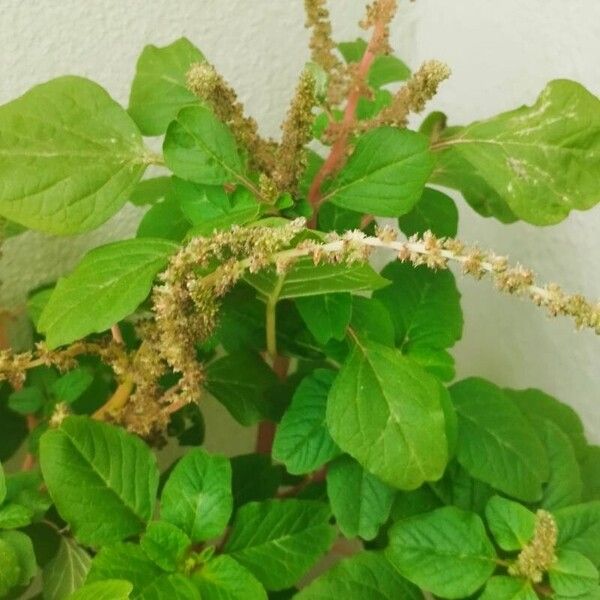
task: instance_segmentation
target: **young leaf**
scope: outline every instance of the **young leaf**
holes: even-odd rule
[[[57,401],[71,404],[76,400],[89,388],[93,381],[93,375],[87,370],[83,368],[75,368],[63,375],[51,384],[50,389]]]
[[[458,210],[453,200],[447,195],[435,189],[426,187],[420,199],[411,211],[398,219],[400,229],[407,236],[422,235],[428,230],[439,237],[455,237],[458,229]]]
[[[364,39],[357,38],[356,40],[348,42],[340,42],[337,46],[345,61],[349,63],[358,62],[360,61],[367,47],[367,43]]]
[[[139,224],[136,234],[136,238],[156,238],[179,242],[183,240],[191,227],[191,224],[182,211],[177,201],[171,197],[168,198],[153,205],[144,215]]]
[[[273,448],[273,458],[284,463],[291,474],[301,474],[314,471],[339,454],[340,450],[332,440],[326,425],[327,396],[336,375],[332,370],[316,369],[301,381],[294,394],[291,404],[285,413],[276,432]]]
[[[29,536],[20,531],[0,531],[0,542],[6,542],[16,557],[18,565],[18,576],[17,585],[21,587],[28,586],[37,573],[37,566],[36,559],[32,542]],[[2,547],[0,543],[0,554]],[[2,560],[0,556],[0,566]]]
[[[483,593],[478,600],[538,600],[538,596],[532,587],[530,582],[523,579],[506,576],[493,576],[488,582]]]
[[[163,150],[167,166],[179,177],[197,183],[208,185],[218,185],[244,180],[244,167],[242,159],[237,149],[235,139],[227,126],[220,122],[208,108],[199,105],[184,108],[178,114],[176,119],[169,125],[163,145]]]
[[[123,580],[108,580],[99,582],[87,584],[68,597],[68,600],[129,600],[133,587],[130,582]]]
[[[339,293],[305,297],[296,299],[296,305],[301,316],[311,333],[320,344],[325,344],[331,339],[342,340],[345,336],[347,328],[350,322],[352,311],[352,299],[349,293]]]
[[[401,130],[390,127],[382,127],[365,133],[358,139],[353,153],[341,171],[326,188],[323,200],[351,210],[380,216],[397,217],[410,211],[419,199],[433,167],[433,159],[429,151],[427,139],[419,134],[405,129]]]
[[[194,584],[200,592],[202,600],[267,600],[267,594],[262,584],[253,576],[251,572],[228,555],[220,555],[210,560],[203,565],[201,569],[195,572],[192,578]]]
[[[179,573],[163,575],[153,580],[151,584],[145,587],[141,595],[133,594],[132,600],[138,598],[141,600],[161,600],[165,599],[174,600],[200,600],[200,594],[189,578]]]
[[[533,537],[535,529],[535,514],[522,505],[498,496],[494,496],[489,501],[485,510],[486,519],[490,530],[500,548],[507,551],[516,551],[522,549]]]
[[[187,453],[177,464],[171,473],[163,489],[161,499],[161,518],[178,527],[188,534],[193,542],[203,541],[220,534],[226,526],[232,511],[231,476],[231,468],[228,458],[210,454],[199,448]]]
[[[7,541],[0,537],[0,597],[5,597],[12,588],[16,587],[19,583],[21,575],[21,569],[18,557],[15,551]]]
[[[157,273],[166,265],[170,255],[177,249],[177,245],[165,240],[151,239],[132,239],[102,246],[89,252],[70,275],[59,281],[40,318],[39,330],[46,334],[47,345],[52,348],[78,340],[91,333],[104,331],[123,318],[131,314],[148,295]]]
[[[245,567],[269,590],[281,590],[292,586],[329,548],[334,536],[333,531],[329,524],[330,512],[327,506],[317,501],[295,500],[257,502],[247,504],[239,509],[234,520],[232,531],[225,547],[225,552]]]
[[[61,536],[58,552],[55,557],[43,568],[43,580],[44,600],[64,600],[83,585],[87,576],[91,562],[91,558],[87,552],[70,539]]]
[[[0,108],[0,129],[3,133],[0,143],[0,179],[4,182],[0,191],[0,215],[33,229],[55,234],[71,234],[90,230],[100,225],[120,209],[141,177],[149,161],[148,155],[136,126],[124,110],[98,85],[84,78],[67,75],[36,86],[19,98]]]
[[[217,400],[223,404],[234,418],[240,423],[247,426],[266,419],[274,419],[276,413],[275,408],[265,392],[277,383],[277,378],[261,357],[256,354],[245,352],[240,352],[222,357],[211,363],[207,367],[205,387]]]
[[[511,401],[501,390],[491,383],[479,378],[469,378],[455,384],[449,389],[459,420],[459,436],[457,452],[457,460],[472,476],[485,482],[497,489],[522,501],[534,502],[542,498],[542,483],[548,480],[549,472],[548,458],[535,430]]]
[[[562,550],[557,553],[557,561],[553,564],[549,570],[549,578],[550,584],[555,594],[570,597],[578,597],[591,591],[598,587],[599,577],[598,571],[592,562],[583,555],[574,551]]]
[[[377,88],[394,82],[404,81],[410,77],[411,71],[400,59],[392,55],[380,55],[375,58],[368,73],[367,80],[370,87]]]
[[[174,119],[181,108],[198,103],[198,98],[187,88],[186,77],[192,64],[205,61],[202,54],[187,38],[181,38],[163,48],[150,45],[145,47],[137,62],[136,73],[132,86],[128,111],[144,135],[151,136],[163,134],[167,129],[168,124]]]
[[[559,508],[576,504],[581,501],[582,489],[582,482],[580,470],[573,447],[566,434],[556,425],[551,421],[545,419],[538,421],[540,425],[538,431],[547,453],[550,467],[549,479],[544,489],[541,506],[552,511]]]
[[[600,567],[600,546],[597,542],[600,537],[600,501],[586,503],[559,509],[554,513],[558,530],[558,540],[557,545],[560,550],[572,550],[582,554],[592,561],[595,566]]]
[[[453,274],[449,270],[433,271],[425,266],[415,267],[408,263],[401,263],[397,261],[388,264],[381,273],[385,278],[391,280],[392,284],[374,293],[374,297],[386,306],[395,325],[396,331],[396,342],[398,346],[424,346],[434,348],[447,348],[453,346],[462,336],[463,319],[460,304],[460,297]]]
[[[191,541],[189,537],[177,527],[165,521],[154,521],[149,524],[140,541],[140,545],[150,560],[151,560],[163,570],[169,572],[175,572],[186,552],[191,545]]]
[[[34,514],[30,508],[18,504],[8,503],[1,507],[0,508],[0,529],[15,529],[24,527],[32,522]]]
[[[143,441],[120,428],[85,417],[67,417],[59,428],[47,430],[40,439],[40,462],[45,483],[60,515],[70,526],[76,538],[83,544],[97,546],[121,540],[141,532],[153,513],[158,482],[158,472],[154,455]]]
[[[171,177],[167,176],[160,176],[146,179],[139,182],[130,195],[129,200],[131,203],[137,206],[152,205],[165,198],[171,187]]]
[[[367,600],[422,600],[423,596],[419,589],[402,577],[389,561],[384,554],[373,552],[362,552],[350,558],[341,561],[318,577],[296,595],[294,600]]]
[[[445,157],[456,153],[473,167],[479,175],[508,205],[519,218],[537,225],[548,225],[560,222],[574,209],[583,210],[591,208],[599,201],[594,173],[600,168],[600,101],[579,84],[568,80],[556,80],[549,83],[532,106],[525,106],[450,132],[432,146],[441,153],[438,171],[434,173],[434,181],[461,190],[464,184],[461,170],[450,170]]]
[[[437,381],[398,351],[375,343],[359,341],[355,346],[335,381],[329,395],[326,418],[331,435],[340,448],[352,456],[367,470],[389,484],[402,489],[415,489],[424,482],[439,479],[447,463],[448,453],[443,410],[441,406],[439,385]]]
[[[452,507],[445,507],[423,515],[419,515],[396,523],[389,532],[390,545],[387,552],[390,560],[400,573],[420,587],[444,598],[462,598],[474,593],[485,584],[496,568],[494,548],[487,536],[483,523],[477,515]]]
[[[346,455],[333,461],[329,466],[327,472],[327,492],[337,524],[345,537],[350,538],[360,537],[366,540],[372,540],[377,536],[379,529],[388,519],[395,494],[395,490],[364,470],[354,459]]]

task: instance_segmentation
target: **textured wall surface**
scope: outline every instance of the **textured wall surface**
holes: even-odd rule
[[[136,59],[144,43],[165,44],[182,35],[188,36],[233,84],[265,133],[276,135],[298,72],[307,58],[307,35],[303,28],[302,0],[33,0],[2,0],[0,30],[0,103],[16,97],[32,85],[65,73],[87,76],[102,84],[119,101],[126,104]],[[547,80],[559,77],[576,79],[600,96],[600,2],[594,0],[419,0],[412,4],[404,0],[393,28],[392,44],[413,68],[429,57],[448,61],[454,72],[431,107],[446,111],[452,123],[460,124],[533,101]],[[575,333],[570,322],[546,319],[540,311],[518,300],[498,296],[487,284],[460,280],[466,319],[464,338],[456,348],[460,376],[480,374],[502,385],[516,387],[539,386],[579,409],[590,433],[600,441],[600,341],[590,333]],[[461,238],[501,252],[535,269],[544,280],[554,280],[593,297],[600,297],[600,207],[586,213],[574,213],[560,225],[539,229],[521,223],[508,226],[479,217],[461,202]],[[135,209],[126,209],[105,226],[85,237],[54,239],[30,233],[8,243],[0,267],[0,278],[9,282],[0,289],[0,305],[19,306],[27,289],[72,267],[86,248],[131,234],[140,215]],[[330,0],[338,39],[353,39],[359,32],[356,23],[363,9],[359,0]]]

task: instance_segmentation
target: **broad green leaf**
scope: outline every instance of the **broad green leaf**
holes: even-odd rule
[[[427,180],[433,168],[433,159],[428,147],[428,140],[419,134],[405,129],[401,130],[390,127],[382,127],[364,134],[358,139],[353,153],[338,175],[326,186],[323,201],[329,201],[344,208],[379,216],[397,217],[410,211],[420,198]]]
[[[336,375],[332,370],[316,369],[301,381],[295,392],[290,405],[284,415],[276,432],[273,448],[273,458],[284,463],[288,471],[293,474],[308,473],[317,469],[338,455],[340,451],[331,438],[326,423],[327,396]]]
[[[458,210],[453,200],[447,195],[435,189],[426,187],[420,199],[410,212],[398,218],[399,226],[403,233],[408,236],[417,235],[421,236],[428,230],[439,237],[456,237],[458,225]]]
[[[281,286],[277,297],[281,299],[302,297],[341,292],[354,292],[375,290],[386,286],[389,282],[373,270],[370,265],[358,263],[349,265],[342,263],[338,264],[324,263],[315,265],[311,258],[300,258],[284,276],[277,276],[274,268],[264,269],[254,274],[247,274],[244,279],[264,297],[269,297]],[[283,284],[280,283],[280,277],[284,277]]]
[[[29,536],[20,531],[12,531],[0,531],[0,542],[5,542],[15,554],[18,563],[19,571],[17,585],[21,587],[28,586],[31,581],[36,575],[38,570],[33,545]]]
[[[582,499],[584,501],[600,500],[600,446],[589,446],[586,450],[584,455],[580,464],[580,470],[583,484]]]
[[[200,592],[202,600],[267,600],[267,594],[262,584],[254,577],[252,573],[228,555],[220,555],[204,564],[201,569],[195,572],[192,578],[194,584]]]
[[[433,271],[425,266],[414,267],[410,264],[396,261],[389,264],[383,269],[382,274],[385,278],[391,280],[392,284],[374,293],[374,297],[385,305],[396,327],[396,343],[400,346],[424,346],[438,349],[452,347],[462,336],[463,319],[460,304],[460,297],[453,274],[449,270]]]
[[[366,298],[362,296],[352,295],[352,312],[350,324],[353,331],[362,339],[368,339],[374,342],[393,347],[395,344],[395,331],[394,324],[389,313],[384,304],[374,298]]]
[[[524,506],[496,495],[490,499],[486,507],[485,512],[487,523],[499,547],[507,551],[516,551],[521,549],[533,538],[536,519],[534,514]]]
[[[30,294],[28,298],[26,306],[27,314],[31,320],[37,331],[37,329],[40,317],[44,308],[53,292],[54,286],[43,288]]]
[[[151,136],[164,134],[170,122],[174,119],[181,108],[198,102],[197,97],[187,88],[186,77],[192,64],[205,61],[202,54],[187,38],[181,38],[163,48],[150,45],[145,47],[137,62],[136,73],[132,86],[128,111],[145,135]]]
[[[242,159],[237,149],[235,139],[227,126],[220,122],[208,108],[199,105],[184,108],[178,114],[176,119],[169,125],[163,145],[166,164],[178,177],[197,183],[208,185],[217,185],[244,180],[244,167]]]
[[[339,562],[325,572],[294,596],[295,600],[401,600],[422,600],[423,596],[419,589],[402,577],[389,561],[384,554],[373,552],[362,552],[350,558]]]
[[[158,472],[154,455],[141,439],[125,432],[122,428],[93,420],[88,417],[67,417],[58,429],[51,429],[44,433],[40,441],[40,462],[45,483],[60,515],[70,526],[77,540],[86,545],[97,546],[121,540],[141,532],[153,513],[158,482]]]
[[[352,315],[352,299],[349,293],[339,293],[337,294],[328,294],[298,298],[295,303],[301,316],[311,333],[320,344],[326,344],[330,339],[343,340]]]
[[[415,489],[425,481],[438,480],[441,476],[448,460],[448,452],[443,411],[440,400],[440,390],[438,382],[397,350],[370,342],[357,342],[334,383],[329,395],[326,418],[331,435],[340,448],[352,456],[367,470],[389,484],[402,489]]]
[[[182,211],[177,201],[170,197],[153,205],[144,215],[139,224],[136,234],[136,238],[158,238],[178,242],[183,240],[191,227],[191,224]]]
[[[337,47],[346,62],[351,63],[360,61],[367,47],[367,42],[361,38],[357,38],[356,40],[348,42],[342,42],[338,43]]]
[[[540,421],[538,432],[546,449],[550,467],[550,473],[548,481],[544,487],[543,496],[541,506],[552,511],[559,508],[576,504],[581,501],[582,491],[582,482],[580,470],[572,444],[566,434],[550,420],[545,419]]]
[[[0,464],[0,503],[1,505],[4,501],[6,497],[7,491],[6,484],[6,480],[3,467],[1,463]]]
[[[505,576],[493,576],[488,582],[483,593],[478,600],[538,600],[538,596],[532,587],[530,582],[523,579]]]
[[[390,517],[393,522],[417,515],[429,512],[442,506],[442,502],[439,496],[434,492],[430,486],[426,484],[415,490],[405,492],[401,491],[396,494],[391,508]]]
[[[404,81],[410,77],[411,71],[400,59],[392,55],[379,55],[374,60],[369,70],[367,78],[369,86],[376,88],[395,82]]]
[[[405,355],[418,364],[424,369],[442,381],[447,382],[452,381],[456,375],[455,362],[453,357],[447,350],[418,345],[414,346],[409,345],[406,349]]]
[[[171,177],[167,176],[160,176],[146,179],[139,182],[130,195],[129,200],[131,203],[137,206],[152,205],[165,198],[171,187]]]
[[[269,590],[281,590],[294,585],[297,581],[329,548],[334,536],[333,531],[329,524],[330,512],[328,506],[317,501],[293,500],[257,502],[247,504],[239,509],[234,520],[232,531],[226,543],[224,551],[245,567]]]
[[[9,506],[15,506],[26,509],[29,514],[30,518],[37,519],[41,518],[51,505],[51,501],[45,488],[39,470],[35,469],[30,471],[23,471],[11,474],[6,477],[6,484],[7,488],[6,503]]]
[[[16,390],[11,393],[8,398],[8,407],[15,412],[24,415],[36,412],[41,409],[44,403],[45,399],[43,392],[37,387],[30,386],[32,387],[25,387]]]
[[[84,368],[76,368],[63,375],[51,384],[50,389],[57,401],[71,404],[76,400],[89,388],[92,383],[94,378],[90,371]]]
[[[30,508],[14,503],[8,503],[0,508],[0,529],[15,529],[23,527],[32,522],[34,514]]]
[[[91,558],[87,552],[73,541],[67,538],[61,537],[58,551],[55,557],[43,568],[43,594],[44,600],[63,600],[67,598],[84,584],[91,564]]]
[[[577,597],[592,591],[598,587],[599,577],[598,571],[592,562],[583,555],[574,551],[562,550],[557,553],[557,561],[553,564],[549,570],[549,579],[551,587],[556,594],[571,597]]]
[[[140,545],[150,560],[167,572],[175,572],[186,552],[191,545],[191,540],[184,532],[177,527],[165,521],[154,521],[149,524],[140,541]]]
[[[19,563],[19,559],[16,552],[7,541],[0,537],[0,597],[6,596],[11,589],[18,585],[21,575],[21,568]]]
[[[496,557],[494,548],[487,536],[483,522],[476,514],[460,510],[454,507],[445,507],[423,515],[419,515],[396,523],[389,532],[390,545],[388,549],[388,557],[399,572],[420,587],[444,598],[461,598],[469,596],[482,587],[496,569]]]
[[[161,518],[182,529],[195,542],[207,540],[220,534],[226,526],[232,511],[231,468],[228,458],[216,455],[210,455],[202,449],[198,448],[187,453],[177,464],[171,473],[163,489],[161,499]]]
[[[377,536],[379,529],[388,519],[395,494],[395,490],[366,471],[352,458],[346,455],[336,459],[328,466],[327,475],[327,491],[333,513],[338,526],[346,538],[360,537],[366,540],[372,540]]]
[[[559,509],[554,514],[556,519],[558,531],[558,540],[557,545],[560,550],[571,550],[581,553],[592,561],[596,567],[600,567],[600,546],[597,542],[600,537],[600,501],[586,503]]]
[[[178,573],[163,575],[153,580],[151,584],[145,587],[141,595],[136,595],[135,590],[132,596],[132,600],[136,598],[140,600],[200,600],[200,595],[197,589],[190,580],[190,579]]]
[[[33,229],[55,234],[72,234],[93,229],[108,219],[122,207],[151,160],[136,126],[127,113],[100,86],[84,78],[65,76],[34,87],[22,96],[0,108],[0,178],[4,183],[0,192],[0,215]]]
[[[330,203],[324,203],[318,214],[318,220],[319,230],[326,232],[335,231],[341,234],[349,230],[359,229],[362,218],[362,213],[345,209]]]
[[[457,154],[474,168],[482,179],[503,199],[513,213],[523,220],[538,225],[548,225],[560,222],[574,209],[583,210],[591,208],[599,201],[595,174],[600,167],[600,101],[577,82],[566,80],[556,80],[549,83],[532,106],[525,106],[444,134],[431,148],[443,154],[433,181],[461,190],[463,183],[461,171],[451,171],[444,163],[444,155]]]
[[[224,356],[209,364],[206,370],[206,380],[204,384],[206,388],[217,400],[223,404],[235,419],[243,425],[248,426],[266,419],[273,419],[276,413],[274,405],[269,399],[266,392],[277,383],[277,378],[273,372],[259,355],[247,352],[240,352]]]
[[[192,234],[208,236],[212,235],[215,230],[223,230],[228,229],[235,224],[245,224],[257,219],[260,212],[260,205],[253,195],[245,188],[239,187],[229,195],[222,186],[196,184],[174,176],[172,186],[172,198],[177,201],[182,212],[193,226]]]
[[[453,385],[450,390],[459,421],[459,438],[457,452],[457,460],[472,476],[517,499],[528,502],[539,501],[542,497],[542,485],[549,477],[548,458],[534,428],[503,392],[491,383],[479,378],[468,378]]]
[[[40,318],[38,329],[45,334],[48,345],[52,348],[75,341],[91,333],[104,331],[123,318],[134,312],[140,303],[148,296],[157,273],[166,266],[169,256],[177,250],[177,245],[165,240],[153,239],[132,239],[102,246],[89,252],[69,276],[60,279]]]
[[[510,397],[524,414],[529,418],[537,428],[539,418],[548,419],[556,425],[569,437],[578,458],[582,458],[586,454],[587,443],[582,422],[575,410],[566,404],[537,389],[530,388],[522,390],[504,389],[504,393]]]
[[[129,600],[133,585],[129,582],[124,580],[108,580],[86,585],[67,598],[69,600]]]
[[[232,476],[232,491],[235,509],[249,502],[269,499],[275,495],[282,482],[284,471],[283,467],[279,465],[273,465],[269,455],[254,453],[235,456],[231,458]]]

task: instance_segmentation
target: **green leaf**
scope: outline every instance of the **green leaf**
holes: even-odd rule
[[[140,545],[150,560],[151,560],[162,569],[168,572],[175,572],[185,554],[191,545],[191,541],[189,537],[177,527],[165,521],[156,521],[150,523],[147,528],[140,541]]]
[[[173,600],[200,600],[200,596],[198,591],[189,579],[181,574],[175,573],[161,576],[153,580],[151,584],[144,588],[143,592],[140,596],[133,594],[132,599],[138,598],[141,600],[162,600],[166,599]]]
[[[582,422],[575,410],[551,396],[537,389],[530,388],[522,390],[504,389],[504,393],[509,396],[537,428],[540,418],[548,419],[556,425],[569,437],[578,458],[584,457],[587,449],[587,443]]]
[[[274,268],[264,269],[254,274],[246,274],[245,280],[263,296],[268,297],[275,293],[281,284],[277,297],[281,300],[288,298],[294,298],[341,292],[354,292],[375,290],[386,286],[389,282],[374,271],[369,264],[355,263],[350,265],[343,263],[336,264],[326,263],[315,265],[311,258],[300,258],[284,276],[283,284],[279,283],[282,276],[277,275]]]
[[[374,60],[368,72],[367,81],[370,87],[377,88],[394,82],[404,81],[410,77],[411,73],[410,69],[399,59],[392,55],[379,55]]]
[[[327,490],[332,510],[338,526],[346,538],[360,537],[366,540],[372,540],[377,536],[379,529],[388,519],[395,494],[395,490],[364,470],[355,460],[348,456],[342,456],[335,460],[328,466],[327,475]]]
[[[326,423],[327,396],[336,375],[332,370],[316,369],[301,381],[295,392],[290,405],[277,428],[273,446],[273,458],[284,463],[288,471],[293,474],[308,473],[317,469],[338,455],[340,451],[330,436]]]
[[[51,429],[44,433],[40,441],[40,462],[45,483],[60,515],[70,526],[76,538],[83,544],[97,546],[117,541],[141,532],[153,513],[158,482],[158,472],[154,455],[143,441],[118,427],[95,421],[89,418],[72,416],[67,418],[58,429]]]
[[[172,185],[172,197],[178,202],[182,212],[193,226],[192,234],[209,236],[216,230],[222,230],[229,229],[232,225],[249,223],[257,219],[260,212],[260,205],[251,193],[243,187],[238,187],[232,194],[228,194],[222,186],[206,185],[197,184],[174,177]]]
[[[600,446],[589,446],[586,450],[584,455],[580,464],[580,470],[583,484],[582,499],[584,501],[600,500]]]
[[[136,234],[136,238],[157,238],[169,240],[175,242],[179,242],[184,239],[191,227],[190,223],[183,213],[177,201],[170,197],[153,205],[144,215],[139,224]]]
[[[64,600],[83,585],[87,576],[91,562],[91,558],[87,552],[73,541],[67,538],[61,537],[58,551],[55,557],[43,568],[43,588],[44,600]]]
[[[16,552],[7,541],[0,537],[0,597],[6,596],[11,589],[18,585],[21,575],[21,568],[19,563],[19,559]]]
[[[164,240],[154,239],[132,239],[102,246],[89,252],[69,276],[60,279],[40,318],[39,330],[45,334],[48,345],[52,348],[80,339],[91,333],[104,331],[123,318],[131,314],[148,295],[157,273],[166,266],[169,256],[177,250],[177,245]]]
[[[415,345],[417,346],[407,346],[405,355],[414,361],[427,371],[436,377],[441,381],[447,382],[452,381],[455,377],[456,371],[454,358],[447,350],[443,349],[432,348],[427,346]]]
[[[515,215],[528,222],[538,225],[548,225],[560,222],[574,209],[585,210],[595,205],[599,199],[594,173],[600,169],[600,101],[579,84],[568,80],[556,80],[549,83],[532,106],[526,106],[451,131],[432,146],[442,154],[438,173],[434,173],[434,181],[462,190],[462,172],[449,170],[444,155],[457,154],[474,168],[487,185],[499,195]]]
[[[374,293],[374,297],[386,306],[394,322],[396,330],[396,343],[400,346],[423,346],[441,349],[453,346],[462,336],[463,319],[460,304],[460,297],[453,274],[449,270],[433,271],[425,266],[414,267],[412,264],[395,261],[383,268],[382,275],[392,281],[391,285]]]
[[[329,524],[330,512],[327,506],[318,502],[294,499],[282,501],[271,501],[250,503],[240,508],[236,515],[231,533],[225,547],[225,552],[249,570],[268,590],[280,590],[292,586],[329,548],[334,536],[333,531]]]
[[[478,600],[538,600],[538,596],[531,586],[530,582],[523,579],[504,576],[495,576],[490,578],[483,593]]]
[[[46,287],[37,291],[32,292],[28,298],[26,306],[27,313],[36,330],[37,330],[39,319],[44,308],[53,292],[54,286]]]
[[[489,500],[485,510],[485,514],[488,525],[497,543],[504,551],[516,551],[522,549],[533,537],[535,529],[535,515],[524,506],[496,495]]]
[[[231,458],[232,476],[232,490],[235,508],[252,501],[265,500],[274,496],[282,482],[283,468],[279,465],[273,465],[269,455],[253,453],[251,454],[239,455]]]
[[[389,532],[390,545],[388,549],[388,557],[398,571],[418,586],[444,598],[461,598],[469,596],[482,587],[496,569],[496,556],[493,546],[488,538],[482,521],[476,514],[460,510],[454,507],[445,507],[423,515],[419,515],[396,523]]]
[[[390,517],[393,522],[417,515],[429,512],[443,505],[438,495],[432,490],[431,486],[426,484],[415,490],[404,492],[397,492],[393,502]]]
[[[0,541],[8,544],[16,556],[19,568],[19,574],[17,584],[19,587],[28,586],[37,573],[37,566],[36,559],[32,542],[28,535],[20,531],[0,531]]]
[[[83,368],[76,368],[63,375],[51,384],[50,389],[56,400],[61,402],[72,403],[80,397],[91,385],[94,379],[92,374],[87,370]]]
[[[0,108],[0,129],[3,133],[0,143],[0,178],[4,183],[0,192],[0,215],[33,229],[55,234],[72,234],[93,229],[108,219],[122,207],[150,161],[139,131],[125,111],[98,85],[84,78],[67,75],[36,86],[19,98]]]
[[[160,176],[142,180],[136,186],[129,197],[129,201],[136,206],[152,205],[165,198],[171,187],[171,177],[167,176]]]
[[[366,469],[387,483],[401,489],[415,489],[424,482],[440,478],[447,463],[448,453],[443,410],[440,401],[440,389],[437,381],[398,351],[372,342],[357,342],[334,383],[329,395],[327,411],[327,423],[332,437],[340,448],[355,458]]]
[[[237,149],[235,139],[227,126],[220,122],[208,108],[199,105],[184,108],[179,112],[175,120],[169,125],[163,145],[163,150],[167,166],[179,177],[197,183],[208,185],[217,185],[244,180],[244,167],[242,159]]]
[[[231,468],[228,458],[210,454],[199,448],[187,453],[177,464],[171,473],[164,487],[161,498],[161,518],[175,525],[187,533],[194,542],[203,541],[222,533],[231,515],[233,503],[231,489]]]
[[[170,122],[174,119],[181,108],[197,103],[198,99],[187,87],[186,80],[187,72],[194,63],[204,62],[204,56],[187,38],[181,38],[163,48],[150,45],[145,47],[137,62],[136,73],[132,86],[128,111],[140,128],[143,134],[151,136],[164,134]]]
[[[78,590],[67,599],[69,600],[129,600],[132,589],[132,585],[128,581],[120,580],[108,580],[86,585]]]
[[[0,504],[2,504],[3,503],[5,499],[7,494],[6,479],[3,467],[0,461]]]
[[[548,480],[549,472],[548,458],[535,430],[500,388],[480,378],[469,378],[453,385],[450,390],[459,421],[459,438],[457,452],[458,462],[474,477],[515,498],[528,502],[539,501],[542,496],[542,483]]]
[[[582,481],[579,467],[572,444],[566,434],[550,420],[544,419],[539,421],[538,432],[546,449],[550,467],[550,474],[549,479],[544,488],[541,506],[552,511],[562,507],[576,504],[581,501],[582,489]]]
[[[342,42],[338,43],[337,47],[346,62],[351,63],[360,61],[367,47],[367,43],[364,39],[357,38],[356,40],[349,42]]]
[[[43,392],[38,387],[25,387],[16,390],[11,393],[8,398],[8,407],[15,412],[24,415],[37,412],[43,406],[45,399]]]
[[[30,508],[21,505],[19,504],[9,503],[4,506],[0,507],[0,529],[15,529],[23,527],[32,522],[34,514]]]
[[[600,501],[586,503],[559,509],[554,513],[558,530],[558,538],[557,547],[561,550],[572,550],[582,554],[592,561],[596,567],[600,567],[600,546],[597,542],[600,537]]]
[[[295,303],[301,316],[311,333],[320,344],[325,344],[331,339],[343,340],[352,315],[352,296],[346,292],[336,294],[328,294],[298,298]]]
[[[277,383],[277,378],[273,372],[259,355],[247,352],[239,352],[224,356],[209,364],[206,370],[206,380],[204,384],[206,388],[218,401],[222,403],[236,420],[243,425],[248,426],[266,419],[273,419],[275,414],[275,408],[265,392]]]
[[[562,550],[557,553],[557,561],[549,568],[549,576],[550,584],[555,594],[573,597],[588,593],[597,588],[599,580],[599,575],[598,571],[592,562],[583,555],[574,551]]]
[[[422,600],[423,596],[419,589],[402,577],[383,554],[375,552],[362,552],[352,557],[339,562],[316,579],[294,596],[295,600],[400,600]]]
[[[220,555],[204,564],[201,569],[195,572],[193,576],[193,582],[200,592],[202,600],[267,600],[267,594],[262,584],[253,576],[251,572],[227,555]]]
[[[400,229],[406,236],[422,235],[428,230],[439,237],[455,237],[458,229],[458,210],[452,198],[436,189],[426,187],[420,199],[411,211],[398,219]]]
[[[366,298],[362,296],[352,295],[352,312],[350,324],[353,331],[362,339],[368,339],[374,342],[393,347],[395,344],[395,331],[394,324],[389,313],[383,303],[374,298]]]
[[[405,129],[401,130],[389,127],[382,127],[364,134],[358,139],[354,151],[341,171],[326,187],[323,202],[329,201],[344,208],[379,216],[397,217],[410,211],[420,198],[427,180],[433,168],[433,159],[429,151],[427,139],[419,134]]]

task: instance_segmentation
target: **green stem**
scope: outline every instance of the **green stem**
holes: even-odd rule
[[[277,354],[276,329],[276,308],[279,297],[284,281],[284,277],[283,275],[279,277],[276,285],[272,292],[267,299],[266,306],[266,344],[267,352],[272,361],[276,360]]]

